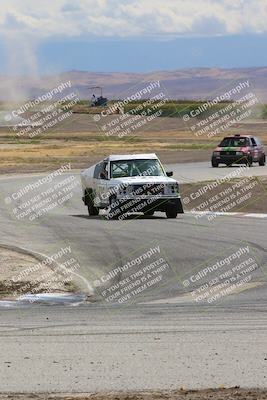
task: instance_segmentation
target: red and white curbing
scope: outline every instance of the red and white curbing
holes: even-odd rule
[[[243,218],[243,217],[254,218],[263,219],[267,219],[267,214],[256,213],[252,213],[234,212],[221,212],[203,211],[200,212],[196,211],[188,211],[187,214],[199,215],[203,216],[203,215],[222,216],[233,216]]]

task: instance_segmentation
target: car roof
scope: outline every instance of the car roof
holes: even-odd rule
[[[138,159],[158,159],[158,158],[155,153],[148,153],[144,154],[135,154],[117,155],[111,155],[104,160],[111,161],[127,160]]]
[[[224,137],[224,139],[229,138],[242,138],[246,137],[249,138],[254,137],[253,135],[243,134],[241,135],[233,135]]]

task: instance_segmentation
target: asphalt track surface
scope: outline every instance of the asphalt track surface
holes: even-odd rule
[[[18,220],[12,209],[19,204],[7,202],[11,194],[39,179],[39,175],[31,176],[2,177],[0,182],[1,188],[1,212],[0,217],[1,243],[13,245],[46,255],[54,254],[62,247],[71,246],[72,255],[79,261],[79,275],[75,279],[83,291],[94,290],[96,302],[74,306],[49,306],[35,304],[16,309],[0,308],[1,329],[0,334],[1,355],[0,360],[0,391],[25,392],[37,391],[84,392],[103,390],[176,388],[182,386],[194,388],[219,386],[266,387],[267,375],[266,273],[267,261],[266,238],[266,220],[225,216],[219,216],[210,222],[206,217],[198,218],[192,215],[181,215],[175,220],[169,220],[159,213],[152,217],[130,218],[124,221],[107,221],[104,216],[89,218],[81,200],[81,193],[78,185],[74,188],[72,198],[34,221],[30,222],[26,219]],[[99,295],[99,288],[94,288],[94,282],[114,269],[157,246],[167,261],[172,273],[163,283],[133,298],[130,304],[111,304]],[[259,268],[253,271],[250,283],[209,305],[194,300],[191,291],[199,287],[199,282],[192,283],[189,288],[182,284],[206,266],[211,265],[245,247],[254,255]],[[177,179],[179,170],[184,176],[191,167],[192,173],[187,180],[195,180],[197,172],[192,165],[174,165]],[[201,162],[200,180],[214,172]],[[125,278],[121,274],[117,279]]]
[[[166,169],[173,171],[176,177],[180,183],[186,183],[202,181],[220,179],[226,177],[234,171],[238,170],[239,167],[235,165],[228,167],[221,165],[217,168],[212,168],[210,162],[193,162],[195,163],[179,164],[169,164]],[[247,168],[242,172],[241,177],[250,176],[267,176],[267,166],[260,167],[255,163],[252,168]]]

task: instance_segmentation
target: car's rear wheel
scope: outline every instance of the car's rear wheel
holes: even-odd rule
[[[212,159],[211,163],[213,168],[217,168],[219,165],[219,163],[214,159]]]
[[[168,207],[166,211],[166,217],[169,218],[176,218],[178,213],[178,211],[176,207]]]
[[[266,162],[266,156],[264,155],[262,155],[261,159],[259,161],[259,166],[265,166]]]

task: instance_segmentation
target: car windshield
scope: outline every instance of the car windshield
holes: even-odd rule
[[[219,146],[222,147],[240,147],[249,146],[250,144],[249,139],[246,137],[229,137],[223,139]]]
[[[111,177],[114,178],[126,177],[141,176],[164,176],[165,173],[161,165],[157,159],[144,159],[146,160],[138,159],[132,160],[120,160],[111,162]]]

